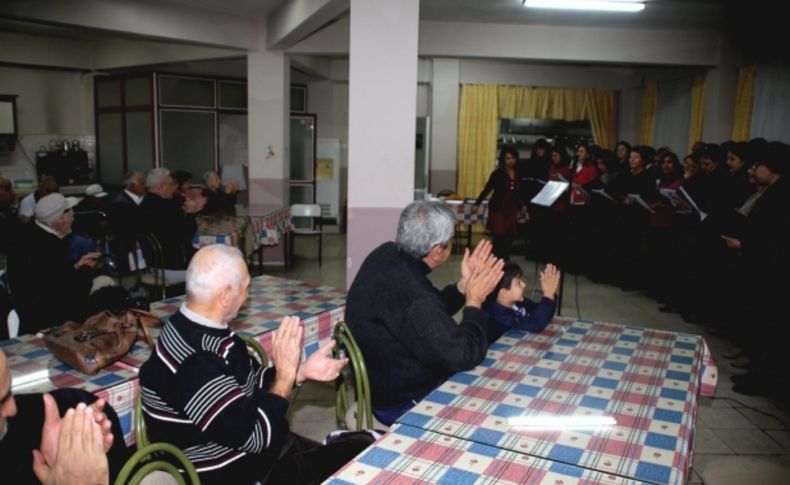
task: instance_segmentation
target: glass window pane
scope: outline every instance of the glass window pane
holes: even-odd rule
[[[185,170],[192,173],[194,182],[199,180],[204,172],[215,169],[215,113],[203,111],[187,111],[161,110],[161,135],[162,165],[172,171]]]
[[[218,129],[219,137],[219,165],[230,164],[240,165],[248,163],[248,133],[247,114],[235,114],[221,113],[219,116],[219,125]]]
[[[290,112],[307,112],[307,99],[306,101],[307,92],[306,88],[302,86],[290,86]]]
[[[149,112],[130,112],[126,114],[126,136],[127,158],[128,171],[135,170],[146,174],[153,166],[153,139],[152,114]]]
[[[98,163],[100,175],[100,182],[110,184],[117,184],[121,182],[123,171],[123,144],[122,121],[120,113],[102,113],[98,115]]]
[[[314,118],[306,116],[292,116],[290,120],[290,180],[295,181],[312,181],[314,177],[314,141],[315,133]]]
[[[160,90],[160,103],[164,105],[192,106],[199,107],[215,107],[214,80],[209,80],[162,76],[159,78]]]
[[[97,81],[96,101],[97,107],[101,108],[110,107],[116,107],[121,105],[121,80],[113,80],[111,81]]]
[[[246,83],[225,82],[220,81],[219,85],[220,97],[220,108],[247,109],[247,87]]]
[[[127,79],[125,82],[125,104],[128,106],[149,105],[151,102],[151,78],[136,78],[134,79]]]

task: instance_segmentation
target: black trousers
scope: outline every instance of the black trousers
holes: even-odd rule
[[[8,433],[0,442],[0,460],[3,476],[16,484],[39,484],[33,472],[33,459],[32,450],[40,448],[42,428],[44,421],[44,408],[42,394],[20,394],[14,396],[17,406],[17,415],[8,419]],[[111,430],[114,436],[113,444],[107,455],[110,471],[110,483],[112,483],[131,453],[126,447],[118,416],[108,403],[103,410],[112,424]],[[79,402],[91,403],[97,400],[96,396],[86,391],[66,388],[50,392],[57,403],[61,417],[68,408],[76,407]]]

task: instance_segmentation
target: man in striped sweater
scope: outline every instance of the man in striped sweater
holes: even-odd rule
[[[300,365],[303,329],[297,317],[284,317],[272,340],[272,366],[264,368],[249,356],[244,342],[227,327],[246,299],[250,279],[243,257],[237,249],[224,245],[214,245],[200,249],[193,258],[186,273],[187,302],[165,324],[150,359],[140,368],[140,378],[144,415],[150,440],[169,442],[181,448],[196,467],[203,483],[313,483],[323,480],[367,446],[372,440],[367,437],[339,440],[326,447],[291,433],[285,417],[292,389],[306,380],[329,381],[335,379],[348,359],[333,360],[330,352],[334,342],[320,349]]]

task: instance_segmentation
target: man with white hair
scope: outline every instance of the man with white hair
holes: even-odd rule
[[[81,321],[87,316],[88,298],[94,275],[89,269],[96,266],[100,252],[92,252],[84,255],[75,263],[70,262],[67,247],[63,240],[70,232],[74,217],[72,209],[77,199],[66,198],[58,193],[52,193],[42,198],[37,202],[34,213],[35,221],[29,224],[22,230],[18,241],[12,246],[8,260],[8,275],[13,305],[20,317],[20,334],[33,333],[52,326],[59,325],[68,320]]]
[[[334,342],[319,349],[300,365],[303,334],[304,330],[297,317],[285,317],[273,335],[271,359],[274,366],[264,368],[249,355],[244,342],[227,326],[246,300],[250,278],[242,254],[235,248],[219,244],[205,247],[196,253],[189,265],[186,280],[187,300],[164,326],[151,357],[141,368],[139,372],[144,414],[149,437],[154,441],[166,441],[182,449],[195,466],[203,483],[319,483],[358,453],[373,440],[358,438],[322,446],[289,432],[286,414],[292,389],[306,380],[327,381],[335,379],[348,359],[335,360],[330,356]]]
[[[136,244],[143,232],[143,221],[140,207],[145,195],[145,175],[137,171],[129,171],[123,178],[124,190],[112,197],[109,206],[109,214],[110,224],[113,234],[111,245],[119,271],[126,272],[131,269],[129,264],[131,252],[136,250]]]
[[[157,237],[162,247],[163,253],[163,266],[166,271],[165,278],[170,282],[183,282],[185,277],[185,270],[195,251],[192,245],[192,239],[197,229],[195,214],[202,209],[205,199],[186,198],[182,207],[173,197],[176,190],[175,183],[168,169],[162,168],[155,168],[150,171],[146,178],[146,187],[148,192],[140,205],[144,232],[151,233]]]
[[[471,254],[466,250],[461,263],[461,277],[457,284],[449,285],[441,291],[435,288],[427,277],[428,273],[446,262],[451,254],[456,214],[440,201],[416,201],[407,206],[401,213],[395,242],[384,243],[367,256],[349,290],[346,311],[347,322],[363,354],[370,378],[373,413],[382,424],[389,425],[454,373],[471,369],[483,361],[493,332],[489,327],[488,314],[480,308],[488,294],[492,292],[502,275],[503,262],[491,255],[491,243],[483,240]],[[463,307],[462,323],[456,324],[452,316]]]

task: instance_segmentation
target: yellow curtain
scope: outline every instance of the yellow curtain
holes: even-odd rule
[[[468,84],[462,86],[459,117],[458,154],[458,193],[466,197],[476,197],[482,189],[494,165],[499,118],[519,118],[552,119],[569,121],[590,120],[594,137],[597,144],[605,148],[614,148],[616,125],[613,90],[605,90],[497,85],[482,85]]]
[[[756,75],[756,65],[740,68],[738,78],[736,90],[735,110],[732,134],[732,140],[737,141],[746,141],[750,139],[751,133],[751,124],[754,88],[754,82]]]
[[[458,147],[458,193],[465,197],[476,197],[483,188],[488,177],[495,165],[498,128],[498,98],[496,85],[476,85],[468,84],[462,86],[459,114]]]
[[[691,91],[691,115],[689,131],[688,153],[690,153],[695,142],[702,140],[703,132],[704,118],[705,85],[706,79],[704,74],[693,77]]]
[[[654,136],[656,115],[657,95],[657,84],[647,84],[645,87],[642,112],[642,121],[640,137],[640,145],[652,145]]]
[[[590,120],[593,133],[596,143],[603,148],[612,149],[614,148],[616,133],[616,125],[614,95],[613,91],[609,90],[586,89],[585,92],[585,106],[586,118]]]

